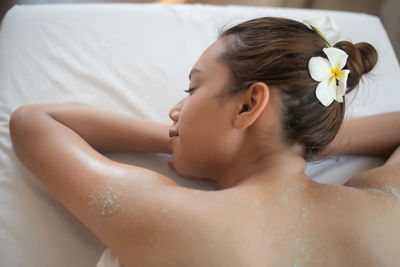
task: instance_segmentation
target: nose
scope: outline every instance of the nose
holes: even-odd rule
[[[178,120],[180,111],[174,107],[169,113],[169,117],[175,122]]]
[[[187,97],[185,97],[182,99],[172,107],[169,113],[169,117],[176,123],[178,121],[180,112],[184,104]]]

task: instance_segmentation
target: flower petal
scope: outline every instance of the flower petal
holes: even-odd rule
[[[318,15],[303,21],[303,22],[308,28],[313,29],[318,29],[324,36],[322,37],[328,39],[328,43],[332,46],[339,41],[341,33],[338,27],[330,17],[322,13]]]
[[[323,48],[324,53],[326,54],[332,67],[333,68],[337,67],[340,69],[342,69],[346,64],[346,63],[348,56],[343,50],[336,48],[332,47],[328,47],[330,48]]]
[[[345,93],[347,86],[347,81],[348,75],[350,72],[351,71],[346,69],[341,71],[341,74],[339,78],[337,78],[339,82],[337,87],[336,89],[336,93],[335,100],[339,102],[343,102],[343,100],[342,96],[346,94]]]
[[[327,20],[326,18],[327,16],[321,13],[313,17],[309,18],[306,20],[304,20],[305,25],[306,24],[308,24],[312,27],[317,28],[321,28],[325,23],[326,25]]]
[[[332,46],[339,41],[341,34],[338,27],[330,17],[326,16],[325,26],[322,30],[331,43]]]
[[[319,81],[319,82],[329,78],[332,74],[331,70],[332,68],[330,63],[327,59],[320,57],[313,57],[309,60],[308,67],[311,76],[314,80]]]
[[[332,103],[335,98],[336,85],[334,79],[326,79],[318,84],[317,88],[315,93],[317,98],[324,106],[328,106]]]

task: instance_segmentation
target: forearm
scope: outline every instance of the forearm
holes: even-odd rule
[[[68,127],[74,131],[79,135],[89,144],[99,152],[118,151],[136,151],[162,153],[171,154],[168,142],[169,137],[168,133],[170,125],[164,123],[141,119],[118,113],[111,112],[75,104],[33,104],[28,106],[37,112],[45,112],[54,119]]]
[[[335,138],[321,154],[326,156],[333,155],[341,155],[345,154],[360,155],[367,155],[389,157],[400,144],[400,112],[390,112],[392,113],[387,113],[358,118],[345,121]]]

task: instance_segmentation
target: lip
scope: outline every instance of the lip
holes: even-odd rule
[[[176,138],[179,136],[174,136],[169,138],[169,142],[171,142]]]
[[[176,129],[172,128],[169,129],[169,134],[170,140],[175,137],[179,136],[178,131]]]

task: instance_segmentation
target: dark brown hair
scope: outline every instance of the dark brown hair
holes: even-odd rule
[[[219,38],[226,38],[227,42],[218,59],[229,67],[232,72],[228,87],[223,91],[224,96],[230,96],[247,89],[255,82],[264,82],[271,88],[277,91],[283,101],[282,126],[287,142],[292,145],[297,143],[303,145],[303,157],[307,160],[311,160],[321,150],[334,139],[343,121],[345,110],[345,102],[339,102],[335,101],[326,108],[316,97],[315,92],[318,82],[311,78],[308,68],[308,63],[311,57],[319,56],[327,58],[322,49],[328,46],[322,37],[302,23],[289,19],[270,17],[263,17],[250,20],[224,30],[219,29]],[[349,69],[350,73],[348,77],[346,94],[352,91],[358,84],[362,75],[370,71],[377,62],[377,53],[374,47],[365,42],[354,44],[342,40],[333,46],[348,53],[347,65],[343,69]]]

